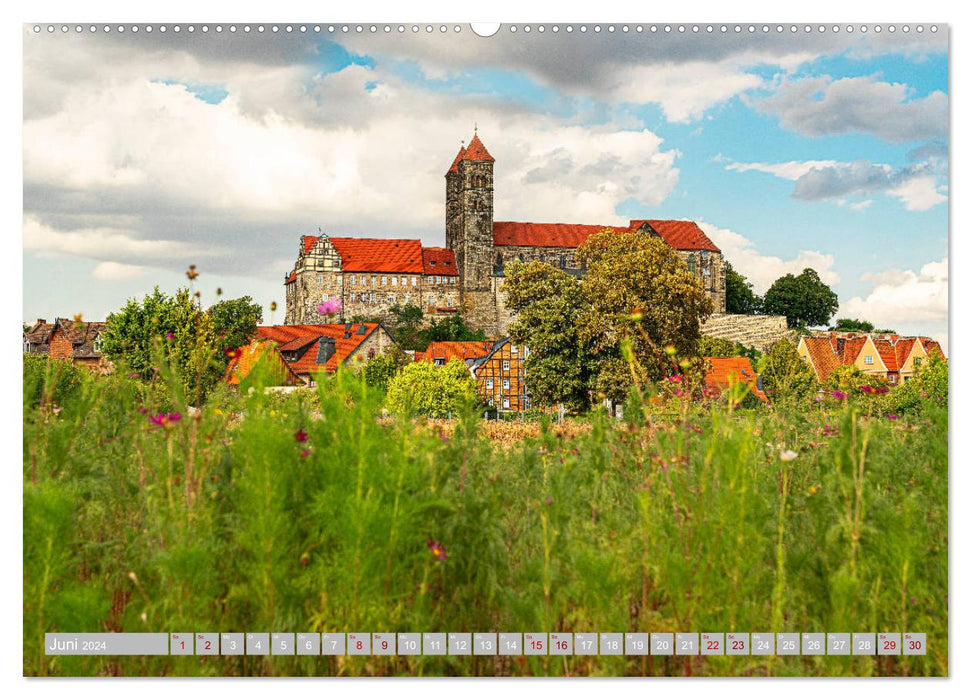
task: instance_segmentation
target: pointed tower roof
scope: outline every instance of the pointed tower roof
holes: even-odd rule
[[[448,171],[449,173],[453,172],[457,172],[459,162],[466,156],[467,150],[463,144],[460,149]]]
[[[491,156],[482,142],[476,133],[467,149],[463,158],[464,160],[494,162],[495,159]]]

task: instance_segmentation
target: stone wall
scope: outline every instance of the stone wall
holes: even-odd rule
[[[775,342],[783,338],[794,339],[795,333],[789,330],[784,316],[770,316],[727,314],[715,314],[708,319],[701,329],[702,335],[738,342],[747,347],[753,347],[764,352]]]

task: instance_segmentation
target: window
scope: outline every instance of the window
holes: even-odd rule
[[[417,277],[412,277],[411,280],[411,285],[414,286],[412,287],[417,286]]]
[[[864,359],[864,363],[867,365],[872,365],[873,363],[873,356],[871,355],[866,355]]]
[[[502,370],[505,371],[509,371],[510,367],[510,361],[508,360],[503,360],[502,363]]]
[[[445,358],[434,358],[433,363],[437,366],[442,366],[445,364],[444,359]]]
[[[559,264],[560,269],[565,269],[566,265],[566,260],[565,255],[560,255]]]
[[[453,307],[453,300],[450,296],[447,300],[447,306],[449,307]]]
[[[396,277],[391,277],[391,282],[392,286],[397,286],[398,284],[398,278]]]
[[[401,276],[400,281],[401,286],[406,286],[408,282],[408,280],[407,276]]]
[[[914,361],[914,367],[918,369],[921,365],[922,361],[923,358],[915,358]]]
[[[494,380],[492,379],[487,379],[486,382],[486,389],[491,391],[494,387]]]
[[[383,286],[387,285],[387,277],[385,276],[381,276],[381,285]]]
[[[329,297],[327,293],[325,293],[322,295],[322,299],[324,302],[328,301]]]
[[[411,295],[408,293],[407,292],[404,296],[404,302],[406,305],[410,303],[410,299]]]
[[[428,300],[428,305],[430,306],[434,306],[436,302],[435,299],[434,295],[429,295]]]
[[[503,398],[502,402],[503,408],[504,408],[508,409],[510,406],[510,402],[509,398]]]
[[[510,345],[510,350],[511,354],[518,354],[518,350],[516,345]]]
[[[505,391],[510,389],[510,380],[508,379],[503,379],[502,383],[502,387]]]
[[[356,300],[356,294],[355,292],[351,292],[349,296],[351,302],[355,302]]]
[[[696,260],[694,254],[689,254],[687,261],[687,266],[690,273],[695,274],[696,272]]]
[[[896,375],[891,374],[889,377],[889,382],[892,384],[896,383]]]
[[[318,284],[322,284],[323,282],[323,276],[322,274],[318,274],[317,276],[317,280]]]
[[[487,401],[488,401],[488,405],[491,407],[494,407],[494,399],[491,397],[489,397]]]
[[[528,347],[524,346],[523,347],[523,356],[524,358],[529,356],[530,352]]]
[[[371,284],[372,286],[376,286],[377,284],[377,276],[373,275],[371,277]]]
[[[349,283],[350,285],[354,285],[356,282],[356,276],[354,275],[350,275],[349,279]]]

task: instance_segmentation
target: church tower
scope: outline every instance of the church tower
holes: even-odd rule
[[[460,150],[446,176],[446,246],[454,252],[461,285],[461,299],[467,320],[472,326],[487,329],[495,326],[495,302],[491,279],[494,254],[493,223],[493,174],[494,160],[476,133],[468,147]]]

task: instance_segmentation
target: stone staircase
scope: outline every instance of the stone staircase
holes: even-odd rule
[[[738,314],[714,314],[702,325],[701,332],[704,336],[726,339],[765,352],[773,343],[782,338],[787,337],[794,340],[795,334],[788,329],[785,316],[742,315]]]

